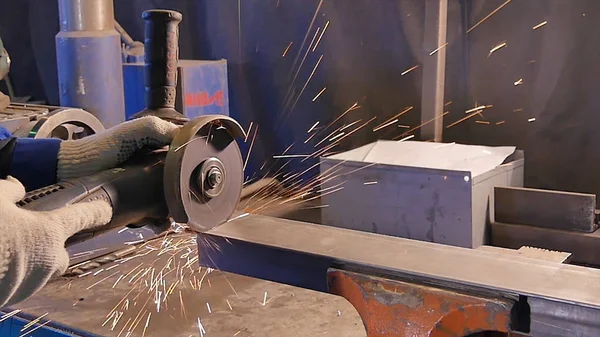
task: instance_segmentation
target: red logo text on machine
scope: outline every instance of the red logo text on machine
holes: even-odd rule
[[[186,106],[191,107],[203,107],[213,105],[213,104],[221,107],[225,105],[224,96],[224,90],[220,90],[216,92],[211,96],[209,96],[208,92],[203,91],[198,93],[186,93],[185,98],[185,102]]]

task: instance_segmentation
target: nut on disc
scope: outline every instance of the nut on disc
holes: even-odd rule
[[[243,162],[239,148],[235,140],[235,136],[243,135],[243,129],[231,118],[224,116],[202,116],[185,124],[178,133],[171,145],[165,160],[164,173],[164,191],[167,204],[174,221],[187,224],[192,229],[199,232],[207,231],[225,222],[230,218],[238,204],[243,184]],[[218,179],[218,194],[205,189],[215,187],[215,179]],[[216,168],[219,174],[215,176]]]

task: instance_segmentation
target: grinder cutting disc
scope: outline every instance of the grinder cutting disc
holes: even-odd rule
[[[237,144],[234,138],[244,136],[244,131],[236,121],[226,116],[206,115],[195,119],[185,124],[178,133],[171,145],[165,160],[164,177],[164,186],[165,196],[169,210],[175,222],[187,223],[190,228],[199,232],[207,231],[227,221],[234,211],[238,203],[243,183],[243,166],[241,154]]]

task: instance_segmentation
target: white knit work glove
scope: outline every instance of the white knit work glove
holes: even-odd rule
[[[60,180],[85,176],[118,166],[127,160],[135,153],[143,148],[156,149],[170,144],[179,128],[174,124],[152,116],[148,116],[123,123],[100,133],[82,139],[62,142],[58,153],[57,178]]]
[[[4,180],[0,180],[0,309],[17,303],[24,300],[43,287],[51,277],[63,275],[69,264],[69,256],[65,248],[65,243],[68,238],[80,231],[104,225],[110,222],[112,215],[112,209],[109,203],[105,201],[96,201],[76,204],[52,211],[46,212],[34,212],[17,207],[15,203],[23,198],[25,194],[25,190],[22,184],[11,176]]]

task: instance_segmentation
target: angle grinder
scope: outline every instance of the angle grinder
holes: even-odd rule
[[[162,149],[134,157],[125,165],[93,175],[71,180],[62,181],[54,185],[30,192],[17,204],[23,208],[36,211],[48,211],[77,203],[101,199],[109,202],[113,208],[113,217],[111,222],[103,227],[78,233],[67,241],[67,246],[90,239],[96,235],[117,227],[134,226],[153,224],[160,228],[171,223],[170,216],[174,222],[186,224],[192,229],[201,233],[227,221],[237,206],[243,183],[243,166],[241,154],[235,138],[244,136],[244,131],[236,121],[226,116],[208,115],[194,119],[183,126],[168,149]]]
[[[178,24],[181,20],[181,14],[173,11],[161,10],[151,10],[143,13],[145,24],[145,73],[146,109],[133,117],[152,115],[183,125],[168,148],[139,154],[120,167],[77,179],[61,181],[54,185],[30,192],[17,204],[22,208],[37,211],[48,211],[77,203],[101,199],[109,202],[113,209],[113,218],[109,224],[91,231],[80,232],[67,241],[66,247],[88,240],[101,233],[120,227],[153,224],[163,229],[173,221],[186,224],[193,230],[200,232],[206,231],[227,221],[237,207],[243,184],[243,165],[240,151],[235,139],[245,136],[244,130],[235,120],[227,116],[215,115],[205,115],[190,121],[174,109],[177,80],[178,38]]]

